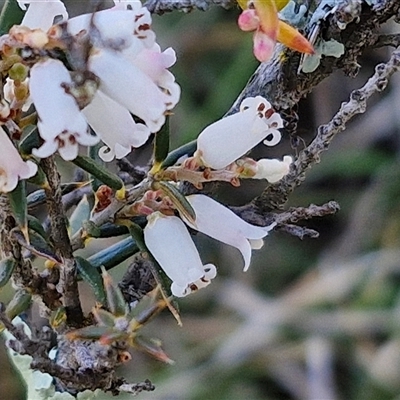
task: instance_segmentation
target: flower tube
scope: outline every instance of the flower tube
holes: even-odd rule
[[[249,151],[259,143],[264,140],[264,144],[270,146],[276,145],[281,140],[281,135],[278,129],[283,127],[283,121],[279,114],[274,111],[270,103],[260,96],[247,98],[242,103],[240,107],[240,112],[221,119],[205,128],[200,134],[197,140],[197,154],[206,166],[215,169],[223,169]]]
[[[265,237],[273,228],[276,224],[275,223],[264,227],[252,225],[243,220],[226,207],[207,196],[201,194],[187,196],[188,201],[194,209],[196,216],[195,225],[190,222],[182,215],[182,219],[192,228],[226,244],[236,247],[242,254],[244,261],[244,272],[248,269],[250,264],[252,248],[259,249],[262,245],[261,239]]]
[[[198,252],[185,225],[178,217],[172,216],[166,216],[159,212],[155,212],[148,217],[148,223],[144,230],[144,237],[146,245],[154,257],[166,274],[172,281],[171,290],[172,294],[178,297],[183,297],[195,291],[208,285],[212,279],[216,276],[216,267],[212,264],[203,265]]]

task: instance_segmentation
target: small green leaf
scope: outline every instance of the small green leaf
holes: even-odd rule
[[[102,276],[107,298],[108,307],[111,313],[115,316],[123,316],[127,314],[128,310],[128,306],[123,296],[121,291],[118,286],[113,280],[112,278],[103,267],[102,270]]]
[[[21,230],[24,235],[27,242],[29,242],[28,230],[27,213],[27,206],[26,185],[26,181],[20,180],[16,187],[13,191],[8,193],[11,208],[16,221]]]
[[[145,252],[149,253],[149,251],[145,243],[143,229],[137,224],[129,220],[124,220],[127,226],[132,237],[135,241],[141,252]]]
[[[197,140],[194,140],[174,150],[168,154],[168,155],[162,163],[160,169],[165,169],[175,164],[180,158],[185,156],[189,157],[193,156],[193,155],[197,148]]]
[[[111,313],[103,309],[98,308],[94,308],[92,311],[93,315],[95,318],[98,325],[102,326],[106,326],[112,328],[114,328],[116,317]]]
[[[139,249],[134,240],[130,236],[101,251],[95,254],[88,258],[88,260],[94,267],[98,268],[103,265],[106,269],[110,269],[124,261],[139,251]]]
[[[103,336],[108,334],[112,334],[114,331],[108,327],[104,326],[89,326],[84,328],[76,330],[69,332],[65,335],[68,340],[86,339],[93,340],[98,340]]]
[[[81,257],[77,256],[75,258],[78,271],[83,280],[89,284],[93,291],[97,301],[103,305],[107,305],[106,295],[105,288],[104,290],[103,280],[97,268],[94,266],[87,260]]]
[[[6,0],[1,12],[0,17],[0,35],[3,35],[7,33],[13,25],[17,25],[21,23],[24,15],[24,11],[21,8],[16,0]]]
[[[10,320],[14,319],[17,316],[24,312],[30,307],[31,303],[32,297],[29,293],[24,290],[18,290],[10,302],[7,306],[5,312],[7,316]]]
[[[40,147],[41,143],[41,140],[39,134],[38,129],[36,125],[27,125],[27,126],[23,128],[24,137],[23,138],[19,143],[18,147],[21,154],[24,155],[29,155],[32,153],[32,149]]]
[[[155,134],[154,146],[153,159],[154,157],[153,166],[150,172],[155,173],[159,171],[163,161],[164,161],[168,154],[169,148],[170,137],[169,122],[169,117],[166,117],[165,123],[159,132]]]
[[[107,168],[105,167],[105,163],[99,156],[99,149],[101,148],[102,144],[103,143],[99,143],[95,145],[88,148],[88,155],[90,159],[91,159],[98,165],[104,168]],[[96,192],[99,187],[104,183],[94,175],[91,174],[90,178],[93,191]]]
[[[181,215],[182,215],[190,222],[195,225],[196,214],[193,208],[186,198],[175,186],[170,183],[162,181],[153,183],[154,189],[161,189],[171,200]]]
[[[147,340],[142,337],[136,336],[132,343],[136,349],[156,359],[156,360],[164,362],[170,365],[176,363],[172,359],[171,360],[161,347],[161,341],[152,339]]]
[[[14,230],[12,234],[17,240],[19,244],[27,249],[37,256],[42,257],[53,262],[58,264],[61,263],[61,259],[57,256],[52,248],[46,240],[39,234],[32,230],[29,230],[29,240],[28,242],[21,232]]]
[[[120,190],[123,186],[123,181],[116,175],[112,173],[105,168],[98,164],[93,160],[90,157],[78,155],[72,162],[79,167],[92,175],[98,179],[106,185],[115,190]]]
[[[88,200],[85,194],[74,210],[69,220],[69,224],[70,234],[71,237],[80,230],[83,225],[85,221],[89,220],[90,216],[91,207]]]
[[[12,274],[16,265],[16,260],[12,257],[8,257],[3,259],[0,261],[0,288],[6,285],[11,277]]]
[[[45,231],[42,225],[38,219],[30,215],[28,215],[28,228],[41,236],[45,239],[49,238],[48,237],[48,235]]]

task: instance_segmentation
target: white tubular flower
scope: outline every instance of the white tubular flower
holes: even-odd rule
[[[157,132],[165,122],[165,117],[164,112],[169,109],[170,96],[159,89],[149,76],[144,73],[136,66],[127,62],[125,58],[110,50],[102,49],[89,58],[89,69],[97,75],[101,81],[99,89],[105,94],[126,108],[133,114],[137,116],[143,120],[149,128],[151,132]]]
[[[106,145],[99,150],[99,155],[105,162],[112,161],[115,157],[119,160],[131,152],[132,147],[136,148],[142,146],[147,140],[150,135],[150,130],[146,125],[135,122],[128,110],[124,108],[101,92],[102,91],[98,91],[90,104],[84,108],[83,112],[92,127]]]
[[[117,51],[127,51],[135,55],[144,48],[151,48],[155,42],[155,33],[150,29],[151,23],[151,16],[148,10],[137,3],[133,10],[122,9],[119,7],[96,12],[94,16],[91,14],[85,14],[72,18],[68,21],[67,30],[71,35],[75,35],[85,33],[89,33],[92,28],[92,23],[99,33],[98,37],[92,38],[96,48],[111,48]]]
[[[78,144],[89,146],[96,144],[99,140],[99,138],[90,134],[86,121],[79,108],[73,96],[66,92],[63,86],[72,82],[70,75],[64,65],[60,61],[52,59],[47,60],[36,64],[31,68],[30,89],[31,97],[39,116],[38,128],[41,136],[45,142],[39,149],[34,149],[33,154],[42,158],[47,157],[54,153],[58,149],[61,156],[66,160],[72,160],[78,155]]]
[[[281,179],[286,175],[287,175],[290,169],[290,166],[293,160],[291,156],[284,156],[283,161],[280,161],[276,159],[260,159],[257,163],[257,170],[256,174],[251,178],[256,179],[267,179],[271,183],[277,182]]]
[[[270,103],[260,96],[253,98],[247,98],[241,103],[240,112],[221,119],[205,128],[200,134],[197,140],[197,148],[198,154],[206,166],[215,169],[223,169],[249,151],[259,143],[264,140],[264,144],[270,146],[276,145],[281,140],[281,135],[278,129],[283,127],[283,122],[280,116],[272,108]]]
[[[173,295],[179,297],[183,297],[195,291],[208,285],[212,279],[216,276],[216,269],[214,265],[210,264],[203,265],[198,252],[192,240],[190,235],[181,219],[174,216],[165,216],[159,212],[155,212],[148,217],[148,223],[144,230],[144,237],[146,245],[166,274],[172,281],[171,290]]]
[[[187,199],[195,211],[196,217],[195,225],[191,223],[182,216],[187,225],[219,241],[237,248],[242,254],[244,261],[244,272],[248,269],[250,264],[252,248],[259,249],[262,245],[262,240],[276,224],[274,223],[265,227],[255,226],[250,224],[243,220],[226,207],[212,199],[204,195],[189,195]]]
[[[15,189],[19,179],[27,179],[35,175],[37,171],[37,165],[31,161],[23,161],[17,150],[12,143],[5,131],[0,126],[0,147],[2,150],[2,155],[0,158],[0,192],[9,192]]]
[[[61,16],[63,20],[68,20],[68,14],[64,5],[62,1],[58,0],[17,0],[19,5],[22,10],[26,10],[26,4],[29,4],[28,10],[26,11],[23,19],[21,25],[25,26],[31,29],[41,29],[46,31],[53,25],[55,17]]]
[[[169,96],[165,104],[167,110],[171,109],[178,103],[180,96],[180,86],[175,81],[174,75],[166,69],[175,64],[176,60],[176,53],[171,47],[162,52],[159,45],[156,42],[151,49],[144,49],[133,59],[129,60],[144,73],[148,75],[151,80],[165,93]]]

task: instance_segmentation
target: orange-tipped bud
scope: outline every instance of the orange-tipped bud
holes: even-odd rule
[[[301,53],[314,54],[314,49],[310,42],[296,29],[291,26],[283,21],[279,21],[278,28],[277,40],[286,46],[294,50],[301,52]]]

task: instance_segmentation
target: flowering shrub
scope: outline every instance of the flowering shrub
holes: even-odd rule
[[[15,297],[7,306],[0,304],[0,330],[5,332],[10,357],[20,371],[27,369],[28,398],[71,398],[81,392],[91,397],[97,389],[116,394],[154,389],[151,383],[130,384],[116,374],[115,367],[131,359],[128,349],[133,347],[163,362],[172,363],[159,342],[140,337],[140,328],[163,310],[168,309],[180,325],[181,320],[176,301],[201,289],[212,291],[214,282],[218,282],[218,262],[207,264],[195,238],[198,232],[239,250],[244,271],[249,270],[253,250],[258,250],[275,230],[284,227],[298,236],[311,235],[309,230],[294,225],[300,218],[296,212],[285,216],[281,209],[293,187],[297,185],[308,164],[294,153],[259,159],[253,150],[262,143],[274,152],[291,123],[280,100],[266,96],[262,91],[245,93],[229,114],[210,124],[191,142],[170,151],[170,120],[181,95],[181,89],[170,69],[178,61],[173,48],[162,49],[156,40],[150,9],[137,0],[115,1],[112,8],[99,9],[71,18],[62,1],[7,0],[0,25],[8,31],[0,38],[0,52],[3,87],[0,109],[0,143],[4,153],[0,158],[1,237],[0,288],[11,281],[16,289]],[[238,22],[240,29],[254,32],[254,55],[261,62],[277,63],[281,55],[274,56],[277,41],[312,58],[314,46],[279,14],[290,1],[237,0],[242,10]],[[244,179],[262,180],[264,193],[249,204],[235,208],[216,200],[216,182],[239,187]],[[86,177],[61,185],[56,154],[82,170]],[[131,164],[125,157],[146,143],[153,145],[153,155],[146,169]],[[130,290],[114,282],[107,271],[132,256],[136,257],[135,270],[128,268],[124,276]],[[118,241],[87,258],[76,253],[98,238],[118,237]],[[85,280],[96,299],[90,314],[83,313],[77,280]],[[130,176],[107,166],[114,160],[128,167]],[[37,316],[26,317],[31,310],[48,320],[44,329],[36,327]],[[313,211],[319,216],[335,212],[338,206],[332,205]],[[35,206],[46,206],[46,218],[35,212]],[[324,146],[315,149],[316,159]],[[302,219],[314,216],[305,212]]]

